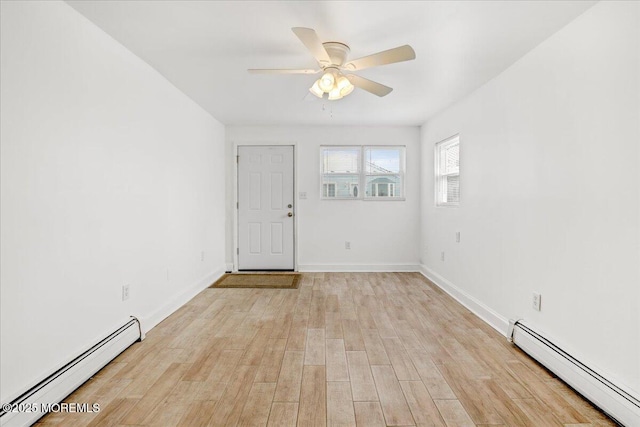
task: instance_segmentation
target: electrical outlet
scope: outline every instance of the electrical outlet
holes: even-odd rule
[[[537,311],[541,311],[541,294],[534,292],[533,295],[532,301],[532,305],[533,309]]]
[[[445,259],[445,252],[441,252],[441,261],[443,261],[444,263]]]
[[[128,284],[122,286],[122,301],[128,300],[129,299],[130,291],[130,287]]]
[[[205,252],[203,251],[201,251],[201,261],[204,261],[205,259]]]
[[[460,243],[460,232],[458,232],[460,231],[456,232],[456,243]]]
[[[345,249],[350,250],[351,248],[351,242],[347,241],[345,241]]]

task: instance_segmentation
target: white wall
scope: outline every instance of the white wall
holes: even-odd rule
[[[227,131],[228,174],[227,179],[228,207],[227,216],[227,263],[233,263],[233,219],[236,213],[232,203],[235,192],[233,158],[235,154],[234,145],[269,144],[296,144],[297,168],[296,172],[297,192],[307,192],[307,200],[296,200],[298,266],[300,270],[389,270],[416,269],[419,264],[418,254],[419,242],[419,188],[420,136],[418,127],[354,127],[328,126],[324,127],[304,126],[293,127],[269,126],[228,126]],[[319,149],[323,145],[406,145],[406,201],[320,200]],[[351,241],[351,250],[345,250],[345,241]]]
[[[224,203],[218,188],[224,180],[224,127],[143,62],[63,2],[1,2],[1,66],[1,374],[1,400],[5,402],[93,344],[134,315],[145,317],[151,327],[207,284],[224,268]],[[130,283],[130,300],[121,302],[121,285]]]
[[[603,2],[594,6],[475,93],[428,121],[422,128],[422,260],[426,273],[463,297],[490,318],[493,311],[501,329],[500,318],[524,318],[578,356],[637,392],[640,388],[640,190],[640,117],[639,54],[640,2]],[[461,146],[461,204],[459,208],[434,208],[433,151],[436,142],[460,132]],[[533,291],[542,293],[542,312],[533,311],[531,304]],[[455,231],[461,231],[461,243],[455,244]],[[446,252],[445,262],[440,261],[441,251]]]

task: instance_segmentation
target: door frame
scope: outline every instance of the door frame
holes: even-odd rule
[[[289,146],[293,148],[293,211],[294,215],[293,220],[293,259],[294,271],[298,272],[298,258],[297,260],[298,249],[297,228],[298,230],[297,211],[298,195],[297,184],[298,180],[297,155],[298,155],[297,142],[284,142],[262,141],[241,142],[233,141],[233,175],[232,173],[234,191],[232,208],[234,212],[232,216],[233,222],[233,265],[232,272],[238,272],[239,260],[238,250],[239,246],[238,238],[239,216],[238,204],[239,198],[238,165],[238,154],[240,146],[269,146],[276,147]]]

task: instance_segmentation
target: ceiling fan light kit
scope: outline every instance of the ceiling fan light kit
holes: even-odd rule
[[[343,97],[351,93],[354,89],[354,87],[347,77],[346,77],[342,75],[338,78],[337,84],[341,97]]]
[[[322,98],[324,94],[324,91],[320,88],[319,84],[319,80],[317,81],[315,81],[313,85],[309,90],[311,93],[319,98]]]
[[[331,67],[326,67],[324,73],[312,86],[309,90],[311,93],[319,98],[323,98],[324,94],[328,92],[328,100],[337,100],[349,94],[353,91],[354,87],[347,77],[342,74],[337,68]]]
[[[250,69],[249,72],[255,74],[314,74],[322,71],[322,76],[314,82],[309,91],[318,98],[322,98],[326,92],[329,100],[338,100],[348,95],[357,87],[380,97],[387,96],[393,89],[381,84],[353,74],[344,75],[340,70],[357,71],[367,68],[416,59],[415,53],[409,44],[346,62],[347,55],[351,52],[349,46],[339,42],[328,42],[322,43],[314,30],[309,28],[295,27],[292,30],[318,62],[320,70],[296,69]]]
[[[318,84],[321,90],[326,93],[330,92],[333,88],[335,84],[336,79],[333,70],[329,70],[324,73],[322,77],[318,80]]]
[[[340,93],[339,89],[336,87],[329,92],[328,100],[337,100],[342,98],[342,96]]]

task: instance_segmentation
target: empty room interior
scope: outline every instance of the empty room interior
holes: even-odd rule
[[[640,427],[640,1],[9,1],[1,0],[0,67],[0,258],[0,426],[614,426]]]

